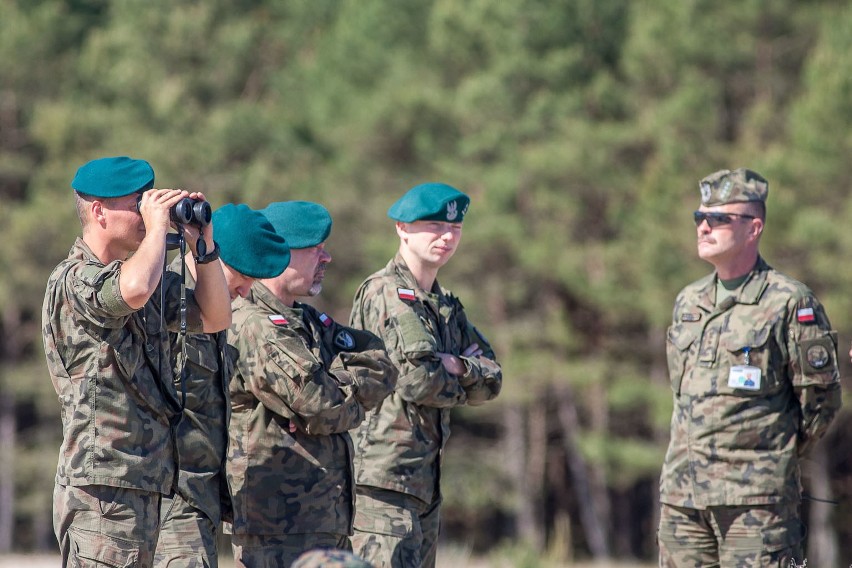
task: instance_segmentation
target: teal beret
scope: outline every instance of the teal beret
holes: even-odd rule
[[[467,195],[451,186],[441,183],[425,183],[414,187],[407,192],[388,209],[388,216],[392,219],[403,222],[411,222],[419,220],[429,220],[461,223],[468,210],[470,199]]]
[[[246,205],[227,204],[216,210],[212,215],[215,239],[220,248],[220,257],[225,264],[245,275],[254,278],[273,278],[282,273],[290,262],[290,249],[284,237],[278,234],[266,218],[259,212],[251,209]]]
[[[299,249],[313,247],[325,241],[331,232],[332,220],[330,214],[326,208],[316,203],[303,201],[273,202],[260,212],[269,220],[276,232],[285,237],[291,249]]]
[[[89,162],[80,167],[71,183],[72,188],[79,193],[95,197],[107,198],[120,197],[152,188],[154,183],[154,170],[147,161],[122,156],[97,159]]]

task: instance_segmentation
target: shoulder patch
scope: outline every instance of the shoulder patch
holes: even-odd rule
[[[333,322],[332,318],[325,313],[322,313],[319,315],[319,319],[324,326],[327,327],[332,326]]]
[[[350,332],[344,329],[342,329],[335,335],[334,340],[335,345],[342,349],[347,350],[352,350],[355,346],[355,342],[354,338]]]
[[[398,296],[400,299],[408,301],[413,301],[417,298],[413,289],[397,288]]]
[[[282,315],[278,314],[268,315],[269,320],[274,324],[279,326],[286,325],[290,322]]]

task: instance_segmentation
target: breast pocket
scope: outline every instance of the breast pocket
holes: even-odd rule
[[[772,338],[772,328],[769,323],[761,327],[748,329],[735,329],[726,333],[722,340],[727,353],[728,364],[719,386],[720,391],[732,393],[743,396],[758,396],[776,392],[781,388],[777,369],[779,368],[780,352]],[[751,380],[756,384],[740,387],[732,386],[730,376],[732,367],[743,366],[753,367],[760,370],[759,385],[756,378]]]
[[[669,376],[672,388],[675,394],[680,394],[681,386],[689,355],[696,340],[697,336],[697,330],[692,329],[692,326],[681,323],[669,327],[667,331],[667,341],[666,345]]]

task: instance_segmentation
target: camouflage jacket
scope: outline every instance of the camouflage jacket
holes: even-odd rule
[[[701,509],[710,506],[768,504],[784,501],[797,502],[800,497],[799,458],[805,449],[821,437],[841,405],[836,336],[820,303],[806,286],[772,269],[761,259],[734,296],[715,305],[716,278],[713,274],[686,287],[677,298],[667,339],[668,366],[674,397],[671,437],[661,476],[661,501],[673,505]],[[740,364],[760,368],[760,377],[748,387],[730,386]]]
[[[489,343],[469,322],[460,301],[436,283],[430,292],[422,290],[398,253],[384,269],[371,275],[356,292],[350,322],[353,327],[369,330],[380,336],[399,371],[399,377],[395,392],[378,408],[370,413],[356,434],[356,483],[410,494],[428,503],[439,493],[440,457],[450,433],[450,411],[452,407],[465,404],[478,405],[495,398],[502,387],[502,372]],[[458,356],[472,343],[478,343],[484,354],[479,357],[462,357],[468,372],[461,377],[448,373],[436,353],[448,353]]]
[[[321,532],[351,535],[354,498],[351,440],[348,431],[361,423],[367,410],[376,406],[393,388],[397,374],[379,339],[372,334],[344,327],[304,303],[289,308],[260,283],[255,283],[248,298],[235,300],[229,343],[237,352],[235,371],[229,387],[232,409],[226,467],[234,507],[233,534],[265,535]]]
[[[124,302],[119,289],[119,278],[123,262],[116,261],[104,266],[79,237],[66,258],[56,267],[49,278],[43,308],[43,338],[48,368],[61,405],[63,437],[56,480],[61,485],[106,485],[167,493],[171,490],[175,473],[175,458],[170,424],[179,408],[172,382],[168,336],[160,314],[161,288],[157,289],[144,307],[134,311]],[[179,284],[172,274],[165,277],[165,303],[162,317],[171,329],[179,323]],[[192,331],[202,330],[201,313],[192,293],[188,290],[187,310],[188,328]]]
[[[190,334],[182,335],[171,331],[169,335],[174,367],[174,386],[183,404],[183,412],[175,428],[175,440],[179,470],[177,490],[188,503],[202,511],[217,525],[221,520],[223,505],[228,519],[229,501],[224,469],[230,408],[227,391],[227,385],[234,365],[226,354],[227,332]],[[179,257],[168,268],[179,277],[181,270]],[[186,286],[193,287],[195,282],[188,270],[185,275]]]

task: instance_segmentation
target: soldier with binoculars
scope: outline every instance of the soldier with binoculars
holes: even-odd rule
[[[180,404],[172,382],[168,329],[174,330],[182,317],[189,332],[213,333],[226,329],[231,323],[230,298],[218,254],[211,223],[184,223],[187,199],[194,218],[211,220],[203,194],[174,189],[154,189],[154,172],[148,161],[113,156],[92,161],[80,167],[72,183],[83,234],[49,277],[43,309],[43,338],[49,371],[62,408],[63,435],[54,494],[54,527],[65,565],[98,561],[151,567],[158,536],[161,499],[172,492],[177,470],[171,423],[180,415]],[[174,223],[180,224],[197,265],[195,290],[186,290],[185,310],[181,310],[181,276],[163,272],[168,234]]]

